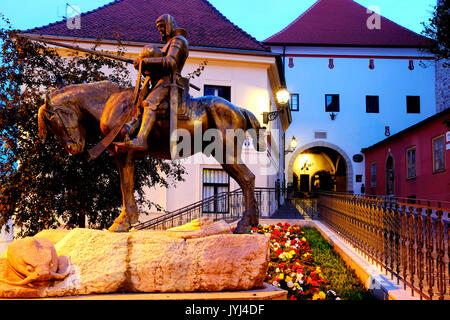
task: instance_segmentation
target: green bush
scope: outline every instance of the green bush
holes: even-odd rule
[[[370,292],[365,288],[363,284],[357,276],[354,270],[349,267],[336,251],[334,251],[333,246],[326,240],[325,240],[317,229],[312,227],[301,227],[305,237],[309,243],[316,266],[317,264],[323,271],[323,276],[326,280],[328,285],[336,292],[336,295],[342,299],[349,300],[361,300],[374,299]]]

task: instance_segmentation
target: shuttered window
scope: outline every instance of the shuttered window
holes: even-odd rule
[[[416,148],[414,147],[407,149],[407,179],[412,179],[416,177]]]
[[[444,135],[441,136],[433,139],[432,143],[433,147],[433,171],[434,173],[444,171],[445,169],[445,160]]]
[[[229,177],[227,173],[223,170],[217,169],[203,169],[203,200],[210,198],[213,199],[207,203],[203,207],[203,212],[212,213],[224,213],[228,212],[228,197],[224,196],[225,194],[229,192]],[[210,197],[217,196],[214,198]]]

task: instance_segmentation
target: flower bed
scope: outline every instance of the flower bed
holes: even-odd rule
[[[268,233],[271,235],[270,246],[270,259],[268,271],[265,281],[270,284],[288,291],[288,299],[295,300],[318,300],[353,299],[355,296],[350,294],[338,283],[334,284],[335,277],[339,281],[351,285],[350,290],[362,291],[362,295],[356,295],[356,300],[357,298],[368,298],[370,295],[351,270],[342,272],[343,266],[348,270],[345,264],[332,249],[331,244],[327,249],[321,241],[316,239],[318,231],[313,228],[303,228],[308,231],[306,233],[299,226],[280,223],[276,225],[260,226],[252,229],[252,232],[264,234]],[[335,267],[339,271],[341,276],[353,278],[350,281],[334,276],[331,269]],[[309,237],[313,238],[314,244],[319,247],[310,248]],[[331,266],[323,261],[324,260],[332,261],[333,265]],[[322,269],[326,265],[327,270]],[[339,290],[334,289],[335,285]],[[314,229],[316,233],[310,231]],[[340,295],[344,292],[344,296]]]

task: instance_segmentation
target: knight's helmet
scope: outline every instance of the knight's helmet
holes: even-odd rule
[[[177,25],[174,18],[171,15],[167,14],[163,14],[156,20],[156,24],[163,21],[166,27],[166,35],[169,39],[170,38],[174,35],[176,28],[177,30]]]

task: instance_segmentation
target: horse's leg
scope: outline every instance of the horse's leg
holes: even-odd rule
[[[229,175],[238,183],[241,188],[243,192],[245,206],[245,210],[242,218],[238,223],[234,233],[250,233],[251,228],[257,226],[259,222],[259,213],[257,205],[254,191],[255,187],[255,176],[244,163],[225,163],[221,165]]]
[[[118,153],[114,156],[119,170],[123,200],[123,206],[121,214],[116,218],[113,224],[109,229],[109,231],[116,232],[128,232],[132,224],[138,223],[138,212],[136,202],[134,196],[134,180],[135,162],[134,151],[129,151],[125,153]]]

